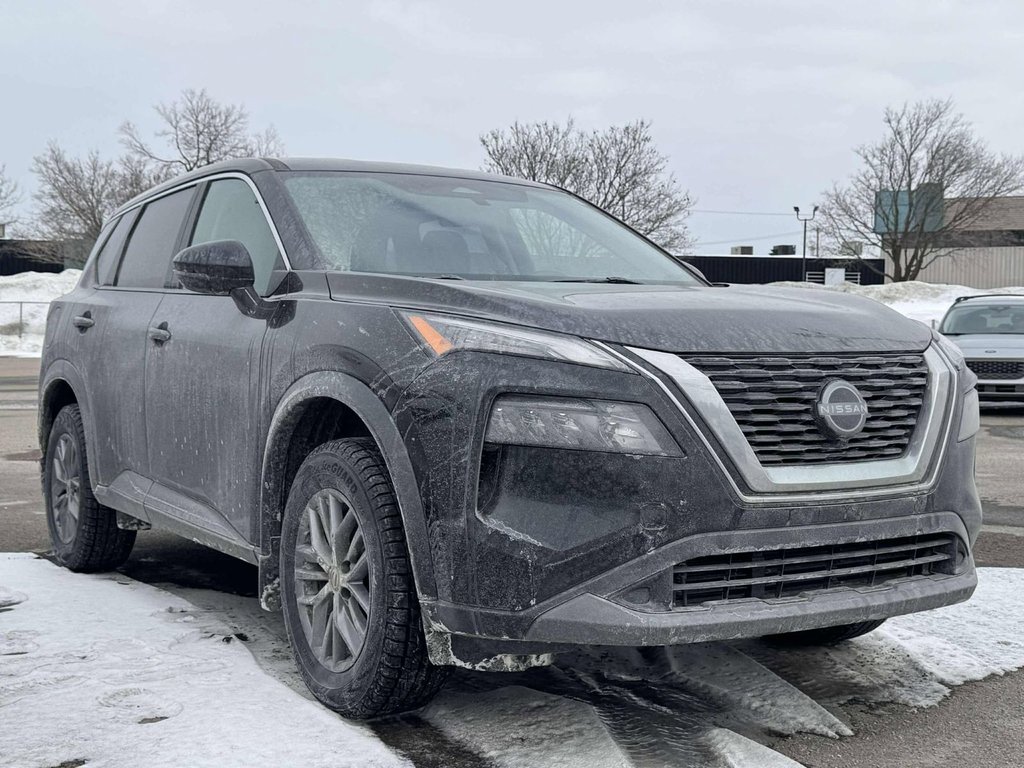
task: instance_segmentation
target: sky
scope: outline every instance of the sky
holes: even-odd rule
[[[727,253],[731,244],[749,244],[762,254],[774,244],[800,244],[800,227],[791,208],[809,209],[831,185],[857,169],[853,147],[880,137],[884,107],[929,97],[952,98],[994,151],[1024,153],[1024,4],[1020,0],[754,1],[609,2],[605,0],[488,2],[456,0],[281,1],[97,0],[88,3],[0,0],[0,161],[22,189],[21,219],[32,217],[32,159],[52,139],[73,153],[119,154],[117,127],[128,118],[147,131],[157,127],[153,104],[172,101],[184,88],[204,88],[219,101],[245,104],[255,130],[273,123],[292,156],[330,156],[478,168],[484,159],[478,136],[516,121],[564,120],[571,115],[588,130],[645,118],[675,177],[698,201],[689,223],[699,253]]]

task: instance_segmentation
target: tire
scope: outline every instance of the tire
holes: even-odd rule
[[[64,407],[55,418],[48,440],[42,471],[42,481],[47,521],[55,559],[65,567],[77,572],[93,572],[113,570],[126,561],[134,545],[136,532],[117,528],[115,511],[100,504],[93,494],[88,467],[84,427],[79,407],[73,404]]]
[[[307,686],[320,702],[348,718],[363,719],[415,709],[430,700],[446,679],[448,670],[429,661],[403,525],[384,460],[371,439],[355,438],[330,441],[313,450],[298,470],[287,501],[282,528],[280,566],[284,618],[298,668]]]
[[[767,636],[769,641],[779,644],[799,646],[831,646],[870,633],[882,625],[886,619],[881,619],[831,627]]]

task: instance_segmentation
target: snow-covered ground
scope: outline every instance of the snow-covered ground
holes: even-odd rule
[[[981,569],[979,590],[969,603],[894,620],[870,636],[830,649],[782,649],[758,641],[707,644],[644,652],[604,649],[560,660],[558,666],[509,675],[460,672],[422,713],[368,727],[346,722],[308,699],[287,660],[283,642],[253,600],[209,592],[192,602],[119,574],[75,575],[28,554],[0,554],[0,755],[4,766],[43,768],[81,759],[94,768],[125,766],[394,766],[411,764],[395,747],[403,748],[417,764],[607,768],[686,766],[714,768],[792,768],[798,765],[757,741],[769,735],[808,732],[839,739],[852,733],[842,718],[842,704],[896,702],[916,707],[934,706],[953,686],[1023,667],[1024,569]],[[218,600],[233,601],[231,608],[214,608]]]
[[[41,351],[49,302],[73,289],[81,276],[81,270],[66,270],[60,273],[42,273],[30,272],[9,276],[0,276],[0,355],[39,356]],[[22,307],[12,302],[24,302]]]
[[[39,356],[41,349],[45,325],[47,303],[69,291],[75,286],[81,274],[80,270],[67,270],[60,274],[26,273],[9,277],[0,277],[0,355]],[[951,285],[936,285],[918,282],[909,282],[875,286],[858,286],[849,283],[824,289],[857,293],[881,302],[911,318],[929,325],[940,320],[944,313],[957,297],[982,293],[1013,293],[1024,294],[1024,288],[1010,288],[983,290]],[[19,336],[19,307],[15,304],[3,304],[8,301],[38,302],[24,305],[24,322]],[[812,290],[822,290],[823,286],[804,283],[778,283],[774,285],[803,287]]]

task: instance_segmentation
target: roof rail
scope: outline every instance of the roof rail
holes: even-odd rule
[[[954,301],[954,304],[969,300],[981,298],[1015,298],[1024,299],[1024,294],[993,294],[981,294],[957,297]]]

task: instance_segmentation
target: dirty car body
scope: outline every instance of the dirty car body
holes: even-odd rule
[[[163,527],[258,565],[265,607],[280,601],[281,519],[296,471],[312,448],[338,437],[370,438],[383,457],[400,511],[431,663],[501,669],[547,662],[551,653],[585,644],[662,645],[800,631],[875,620],[964,601],[977,584],[971,549],[982,519],[973,477],[977,407],[973,378],[955,348],[924,327],[868,300],[840,294],[758,287],[714,288],[623,225],[565,193],[537,184],[471,172],[326,160],[246,160],[209,167],[157,188],[124,207],[107,227],[76,290],[52,306],[42,370],[40,428],[44,448],[57,411],[72,400],[81,407],[95,496],[127,525]],[[227,180],[266,221],[273,238],[257,257],[255,289],[217,296],[182,289],[170,259],[196,240],[208,202]],[[132,282],[135,238],[160,274]],[[146,210],[161,201],[174,202],[162,221],[146,222]]]

